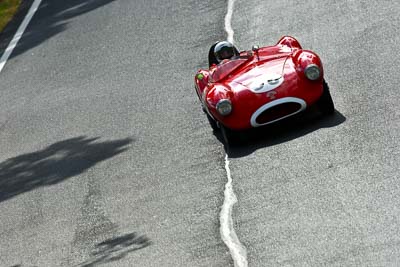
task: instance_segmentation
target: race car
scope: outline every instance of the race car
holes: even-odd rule
[[[328,86],[324,79],[323,67],[319,56],[312,51],[304,50],[296,39],[290,36],[283,36],[276,45],[263,47],[253,46],[251,50],[239,52],[235,46],[227,41],[219,42],[212,45],[209,51],[209,69],[199,69],[195,76],[195,89],[201,103],[202,108],[214,130],[220,129],[224,139],[228,144],[236,141],[237,133],[243,130],[268,125],[303,111],[312,106],[316,106],[322,114],[327,115],[333,114],[335,110]]]

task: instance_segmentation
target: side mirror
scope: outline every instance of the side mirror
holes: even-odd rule
[[[259,46],[257,45],[253,45],[252,47],[252,51],[257,51],[259,48]]]

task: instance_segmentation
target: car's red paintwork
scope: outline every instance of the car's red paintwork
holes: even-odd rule
[[[195,85],[196,91],[204,108],[214,119],[228,128],[235,130],[240,130],[258,126],[251,123],[251,119],[257,110],[271,102],[278,103],[277,99],[292,99],[294,98],[304,100],[307,107],[314,104],[321,96],[323,91],[323,67],[320,59],[314,52],[307,50],[303,50],[299,43],[295,38],[288,36],[283,36],[276,45],[272,46],[262,47],[254,51],[244,51],[240,53],[240,59],[225,62],[212,66],[207,70],[202,69],[198,71],[195,77]],[[273,77],[283,77],[283,81],[277,88],[261,93],[257,93],[249,89],[254,79],[260,80],[268,76]],[[233,108],[231,114],[222,117],[216,110],[216,105],[218,101],[225,98],[230,100]],[[315,81],[311,81],[305,77],[304,70],[310,64],[315,64],[321,69],[321,75],[319,79]]]

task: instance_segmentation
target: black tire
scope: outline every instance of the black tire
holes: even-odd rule
[[[316,103],[316,105],[320,112],[324,115],[330,115],[334,114],[335,110],[334,105],[329,89],[329,87],[325,80],[323,80],[323,92],[320,98]]]
[[[230,130],[224,126],[222,124],[220,128],[221,129],[221,133],[225,144],[228,145],[232,145],[233,141],[234,141]]]
[[[217,123],[207,112],[206,114],[207,118],[211,127],[214,131],[218,131],[219,128]]]
[[[245,143],[245,137],[242,132],[236,131],[234,131],[228,128],[221,124],[220,125],[221,133],[224,141],[226,145],[232,146],[239,145]]]

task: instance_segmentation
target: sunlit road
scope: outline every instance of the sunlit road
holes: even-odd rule
[[[199,108],[193,87],[193,73],[204,61],[210,42],[224,38],[223,21],[226,7],[225,3],[186,1],[77,1],[44,1],[0,76],[1,83],[0,114],[0,266],[89,266],[104,263],[114,266],[225,266],[231,264],[231,258],[219,235],[219,210],[222,202],[225,173],[223,162],[224,152],[221,144],[212,134]]]
[[[224,146],[213,133],[201,111],[193,86],[193,75],[198,68],[207,66],[208,47],[214,42],[225,38],[224,21],[227,5],[226,1],[143,0],[55,1],[44,0],[0,75],[0,266],[180,266],[233,266],[232,258],[221,239],[219,228],[219,215],[226,179]],[[256,135],[248,145],[228,149],[234,189],[239,199],[233,210],[234,226],[239,239],[247,249],[249,266],[396,266],[400,261],[400,220],[399,153],[400,121],[398,79],[399,68],[396,46],[400,41],[399,3],[382,0],[379,5],[365,1],[316,4],[281,1],[246,1],[236,0],[232,21],[235,43],[243,50],[255,45],[272,45],[284,34],[295,36],[305,48],[314,50],[321,56],[337,111],[334,117],[326,119],[307,116],[284,123]]]
[[[233,16],[236,43],[247,50],[253,43],[262,45],[276,42],[282,34],[295,35],[305,49],[311,49],[317,52],[323,59],[326,79],[330,86],[338,113],[333,118],[313,121],[299,125],[293,122],[283,128],[246,147],[232,151],[231,169],[239,200],[236,212],[237,231],[240,239],[247,246],[249,266],[398,266],[400,261],[399,233],[400,229],[400,189],[399,185],[400,173],[400,112],[398,106],[400,96],[398,83],[399,57],[395,47],[400,41],[400,3],[393,1],[382,1],[377,5],[369,1],[302,2],[280,1],[238,1]]]

